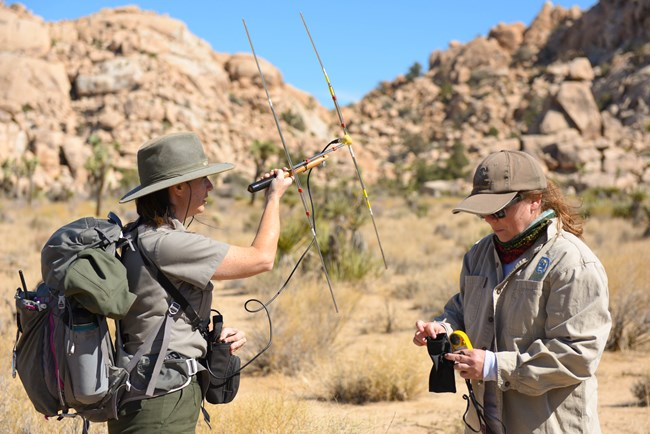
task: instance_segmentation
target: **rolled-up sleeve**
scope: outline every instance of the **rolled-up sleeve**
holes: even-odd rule
[[[189,283],[198,288],[207,288],[214,273],[225,257],[229,248],[228,244],[210,239],[202,235],[188,232],[171,231],[160,238],[154,250],[155,260],[165,273],[178,279]]]

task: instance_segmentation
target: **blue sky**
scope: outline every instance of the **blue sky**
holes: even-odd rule
[[[89,15],[105,7],[135,4],[142,9],[168,15],[185,22],[191,32],[210,43],[214,51],[228,53],[251,52],[241,19],[245,19],[258,56],[265,58],[280,69],[286,82],[315,96],[326,107],[333,108],[327,85],[298,14],[303,13],[339,101],[343,105],[359,99],[385,80],[393,80],[397,75],[405,73],[414,62],[419,62],[426,71],[430,53],[437,49],[446,49],[450,41],[455,40],[465,43],[481,35],[487,35],[490,29],[500,23],[522,22],[528,26],[541,9],[546,0],[450,0],[331,0],[326,2],[277,0],[195,0],[173,1],[127,0],[123,1],[103,0],[23,0],[22,4],[35,14],[48,21],[73,19]],[[597,0],[557,0],[551,3],[567,8],[576,5],[584,11],[595,5]]]

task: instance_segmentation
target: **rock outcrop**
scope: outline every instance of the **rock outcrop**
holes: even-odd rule
[[[350,118],[357,120],[350,126],[351,133],[367,141],[367,148],[376,150],[381,176],[391,178],[408,177],[418,161],[445,166],[460,144],[473,164],[490,152],[503,148],[520,149],[533,153],[545,162],[553,178],[580,191],[588,187],[608,187],[631,191],[637,189],[650,191],[650,75],[650,0],[633,1],[602,0],[585,14],[576,8],[566,9],[546,3],[528,29],[522,23],[496,25],[487,35],[463,44],[453,41],[445,51],[431,53],[428,71],[420,77],[402,76],[391,82],[385,82],[349,108]]]
[[[191,34],[183,22],[132,7],[104,10],[79,20],[46,23],[19,5],[5,6],[0,3],[0,160],[6,168],[0,181],[7,194],[18,194],[28,162],[36,162],[33,175],[34,186],[55,199],[88,192],[88,172],[84,164],[91,154],[90,141],[99,141],[109,149],[114,169],[109,180],[109,188],[118,188],[120,178],[135,168],[135,155],[139,146],[150,138],[168,131],[192,130],[198,133],[205,144],[212,159],[237,163],[241,176],[253,179],[254,168],[250,158],[250,147],[255,140],[270,141],[281,147],[253,57],[246,53],[230,55],[217,53],[204,41]],[[289,146],[319,149],[331,139],[328,125],[336,126],[333,116],[312,97],[285,83],[280,71],[264,59],[259,59],[279,117],[289,120],[284,126]]]
[[[545,4],[528,28],[522,23],[499,23],[487,34],[466,43],[452,42],[446,50],[431,53],[427,72],[415,78],[410,74],[383,82],[359,102],[343,108],[366,179],[370,182],[382,178],[406,182],[420,162],[445,168],[461,148],[473,167],[477,160],[497,149],[522,149],[537,155],[556,179],[579,190],[589,187],[615,187],[625,190],[650,189],[650,0],[602,0],[587,12]],[[89,192],[87,162],[93,151],[92,144],[103,144],[112,157],[108,188],[120,189],[120,179],[132,176],[137,148],[149,138],[170,131],[189,129],[198,132],[213,159],[236,163],[242,176],[252,178],[255,169],[250,150],[254,140],[270,141],[281,147],[252,54],[221,54],[190,32],[183,22],[131,6],[104,10],[78,20],[47,23],[18,4],[7,6],[0,2],[0,162],[3,168],[0,186],[7,195],[23,195],[27,177],[50,198],[58,199]],[[339,133],[335,114],[320,106],[314,98],[285,82],[281,72],[268,61],[259,59],[290,148],[318,150]],[[351,170],[349,159],[332,157],[345,170]]]

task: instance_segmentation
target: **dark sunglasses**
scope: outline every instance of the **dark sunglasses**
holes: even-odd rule
[[[521,201],[524,198],[519,194],[518,194],[501,209],[493,214],[483,215],[479,216],[482,218],[486,218],[484,217],[489,216],[495,219],[501,219],[506,217],[506,209],[515,204]]]

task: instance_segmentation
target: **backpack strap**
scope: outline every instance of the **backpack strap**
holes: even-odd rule
[[[173,322],[179,311],[183,311],[190,321],[193,330],[199,330],[205,336],[209,320],[205,321],[202,320],[187,300],[153,261],[148,256],[142,248],[138,238],[136,238],[137,249],[141,256],[145,265],[153,276],[161,285],[174,301],[170,304],[164,320],[157,332],[150,334],[140,347],[125,369],[130,373],[134,369],[141,357],[151,351],[155,338],[159,335],[161,328],[163,332],[161,347],[152,371],[152,376],[147,387],[146,396],[153,396],[158,378],[158,374],[162,367],[171,339],[171,329]]]
[[[170,335],[169,331],[171,328],[172,321],[169,320],[170,316],[169,311],[160,325],[156,330],[152,330],[134,355],[130,359],[124,368],[129,378],[131,373],[143,356],[151,352],[155,338],[159,335],[161,330],[163,330],[163,341],[161,347],[160,352],[156,358],[156,362],[154,365],[154,372],[160,372],[161,367],[165,357],[164,356],[169,345]],[[146,396],[153,396],[157,382],[158,375],[152,376],[148,384],[146,392]],[[116,346],[123,347],[121,332],[119,325],[119,321],[116,321]]]
[[[206,326],[206,322],[202,320],[187,300],[154,262],[150,260],[142,248],[138,249],[145,264],[154,277],[174,300],[177,305],[176,309],[180,308],[186,315],[190,321],[193,331],[198,329],[203,333]],[[139,247],[140,244],[138,238],[137,243]],[[174,303],[170,307],[171,310]]]
[[[192,307],[187,300],[156,264],[149,257],[142,247],[138,235],[137,227],[142,223],[139,217],[135,222],[122,226],[120,219],[112,213],[109,213],[109,219],[123,227],[123,244],[127,244],[132,251],[138,251],[145,265],[152,275],[175,301],[188,318],[192,327],[193,331],[199,329],[204,335],[207,328],[208,321],[203,321]],[[134,241],[138,248],[133,245]]]
[[[150,333],[126,366],[125,369],[129,375],[144,355],[148,354],[151,350],[156,337],[160,334],[161,329],[163,332],[163,337],[159,354],[157,356],[152,372],[152,377],[149,381],[145,394],[148,396],[153,396],[157,382],[159,373],[160,373],[171,338],[171,327],[173,323],[173,317],[179,311],[170,307],[168,312],[159,328],[157,330]]]

